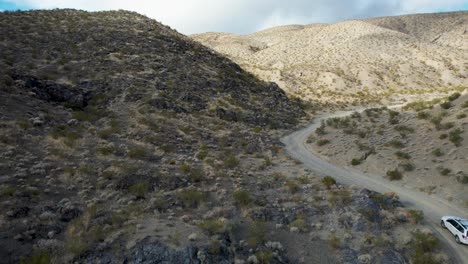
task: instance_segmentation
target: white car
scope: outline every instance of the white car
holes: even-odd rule
[[[450,216],[443,216],[441,219],[441,226],[444,228],[448,229],[455,237],[455,239],[457,243],[467,244],[468,246],[468,220],[466,219],[461,219],[460,217]]]

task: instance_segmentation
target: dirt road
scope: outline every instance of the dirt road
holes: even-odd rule
[[[311,125],[282,138],[282,142],[286,145],[286,149],[291,156],[300,161],[311,170],[320,176],[332,176],[339,182],[344,184],[353,185],[383,193],[386,192],[394,192],[400,197],[400,201],[407,207],[422,210],[425,216],[425,222],[429,225],[432,230],[441,240],[445,249],[452,259],[451,263],[468,263],[468,246],[460,245],[456,243],[452,235],[446,230],[440,228],[440,217],[444,215],[453,215],[468,218],[468,212],[462,208],[458,208],[447,201],[418,191],[409,189],[398,185],[387,180],[378,175],[370,175],[349,167],[340,167],[330,163],[326,158],[321,156],[315,152],[313,148],[307,146],[306,141],[309,135],[315,131],[320,125],[321,120],[336,117],[341,117],[350,115],[353,111],[346,111],[329,114],[324,114],[316,118]]]

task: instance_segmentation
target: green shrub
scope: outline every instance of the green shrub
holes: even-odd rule
[[[362,163],[361,159],[359,159],[353,158],[351,162],[351,165],[356,166],[361,164]]]
[[[225,222],[221,219],[214,219],[210,220],[203,220],[199,225],[200,228],[207,232],[211,235],[220,234],[225,232],[226,230],[226,226]]]
[[[291,193],[296,193],[300,188],[298,184],[293,180],[288,180],[285,182],[285,186],[288,188]]]
[[[203,180],[205,173],[203,169],[203,167],[199,166],[201,167],[196,167],[191,169],[189,175],[190,180],[193,182],[201,182]]]
[[[332,177],[331,176],[327,176],[322,179],[322,183],[326,186],[327,189],[330,189],[331,186],[336,184],[336,180]]]
[[[462,119],[468,116],[466,115],[468,114],[462,113],[456,115],[457,119]]]
[[[147,193],[149,192],[150,188],[149,183],[147,182],[138,182],[129,187],[129,192],[137,197],[137,199],[144,199]]]
[[[35,251],[32,256],[26,257],[21,257],[19,263],[22,264],[48,264],[52,262],[52,258],[49,252],[41,250],[42,251]]]
[[[391,181],[400,180],[401,180],[403,176],[401,172],[397,169],[393,170],[386,171],[388,172],[386,174],[387,176]]]
[[[441,108],[446,109],[448,109],[452,107],[452,105],[450,101],[445,101],[447,102],[444,102],[440,104]]]
[[[108,127],[110,128],[103,129],[98,131],[97,133],[98,137],[99,137],[103,139],[109,139],[112,134],[115,134],[119,132],[119,130],[118,128]]]
[[[430,234],[426,234],[418,231],[412,233],[413,237],[410,244],[410,252],[412,252],[411,258],[411,262],[415,264],[434,264],[438,263],[434,258],[431,253],[436,251],[439,246],[439,241],[434,235]]]
[[[394,153],[398,158],[403,159],[409,159],[411,158],[410,154],[400,151],[398,151]]]
[[[225,168],[232,169],[236,168],[240,163],[239,159],[234,155],[232,154],[226,157],[223,162]]]
[[[395,148],[401,148],[405,147],[405,145],[402,141],[395,139],[392,140],[385,145],[391,146]]]
[[[462,108],[468,108],[468,101],[466,101],[462,104]]]
[[[316,143],[318,146],[322,146],[326,145],[330,143],[330,140],[326,139],[321,139],[316,142]]]
[[[309,229],[307,224],[304,218],[300,217],[298,218],[289,224],[290,227],[295,227],[302,232],[308,232]]]
[[[419,111],[417,115],[418,119],[424,119],[426,120],[430,118],[431,116],[430,114],[424,111],[421,111],[420,113]]]
[[[247,240],[250,246],[255,247],[264,243],[266,239],[266,235],[268,230],[267,228],[267,224],[265,222],[261,221],[254,221],[248,225],[247,232]]]
[[[417,210],[409,210],[409,212],[408,212],[411,219],[417,224],[421,223],[424,218],[424,214],[423,211]]]
[[[100,153],[105,156],[113,154],[117,151],[116,147],[110,146],[102,146],[104,147],[100,147],[97,149],[99,153]]]
[[[328,238],[328,243],[333,249],[337,249],[340,248],[341,244],[341,243],[340,239],[336,236],[335,232],[334,232],[330,233],[330,234]]]
[[[191,171],[192,167],[189,163],[185,163],[184,161],[183,165],[182,163],[179,169],[182,173],[187,174]]]
[[[252,201],[249,192],[248,192],[244,190],[237,190],[233,192],[233,196],[235,203],[241,206],[248,206]]]
[[[147,158],[149,153],[148,152],[145,148],[137,146],[137,147],[130,148],[128,152],[128,156],[133,159],[142,160],[146,159]]]
[[[439,170],[439,171],[442,176],[446,176],[450,174],[451,173],[451,169],[447,168],[440,167]]]
[[[432,153],[434,156],[439,157],[444,155],[444,152],[439,148],[437,148],[433,150]]]
[[[203,193],[200,192],[194,189],[184,189],[179,192],[178,195],[179,200],[183,203],[185,207],[198,207],[199,204],[203,201],[204,197]]]
[[[403,168],[403,170],[408,172],[413,171],[414,171],[415,167],[413,163],[409,162],[403,162],[398,165]]]
[[[265,250],[263,250],[256,253],[255,254],[256,257],[258,261],[258,264],[270,264],[273,259],[273,252],[269,250],[263,251]]]
[[[450,101],[454,101],[460,97],[462,95],[458,92],[457,92],[455,93],[454,93],[448,97],[449,102]]]
[[[461,146],[461,142],[464,140],[462,136],[461,135],[463,132],[464,131],[459,128],[458,128],[450,132],[449,133],[449,139],[454,145],[458,147]]]

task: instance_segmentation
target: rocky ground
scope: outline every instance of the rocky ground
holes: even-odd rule
[[[328,157],[331,161],[344,166],[353,166],[367,173],[399,182],[404,185],[433,195],[437,195],[459,205],[468,206],[468,166],[466,140],[468,136],[467,130],[468,98],[466,94],[455,93],[448,97],[427,101],[416,101],[399,110],[393,110],[381,108],[370,109],[360,113],[356,113],[349,117],[332,119],[322,125],[315,135],[309,138],[309,143],[314,144],[321,154]]]
[[[448,91],[459,86],[467,86],[467,38],[468,12],[460,12],[398,16],[360,20],[352,20],[331,24],[292,25],[273,28],[246,35],[238,35],[223,33],[207,33],[190,36],[194,39],[231,58],[245,69],[262,79],[276,82],[289,94],[327,105],[347,106],[392,99],[394,95],[403,94],[407,96],[444,91]]]
[[[314,263],[399,263],[407,261],[447,261],[447,257],[437,248],[437,241],[420,223],[423,217],[419,212],[402,207],[393,194],[380,194],[335,183],[332,178],[320,179],[286,156],[278,137],[296,126],[305,115],[303,103],[290,100],[276,84],[260,81],[230,61],[171,29],[141,15],[125,11],[92,13],[70,10],[0,13],[0,242],[0,258],[6,263]]]

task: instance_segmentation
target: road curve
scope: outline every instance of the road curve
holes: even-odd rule
[[[467,211],[451,204],[447,201],[427,194],[400,186],[385,179],[378,175],[367,174],[350,167],[342,167],[332,164],[325,158],[316,153],[313,148],[307,146],[306,141],[310,134],[314,132],[320,125],[322,120],[335,117],[342,117],[350,115],[353,111],[343,111],[330,114],[323,114],[315,118],[309,126],[286,136],[281,139],[289,155],[300,161],[307,167],[320,176],[333,176],[338,182],[349,185],[353,185],[382,193],[389,192],[394,192],[400,197],[400,201],[407,207],[418,209],[423,211],[425,216],[425,221],[436,235],[444,242],[443,247],[452,259],[450,263],[468,263],[468,246],[460,245],[456,243],[453,237],[448,231],[441,228],[439,223],[441,215],[456,215],[461,217],[468,218]]]

